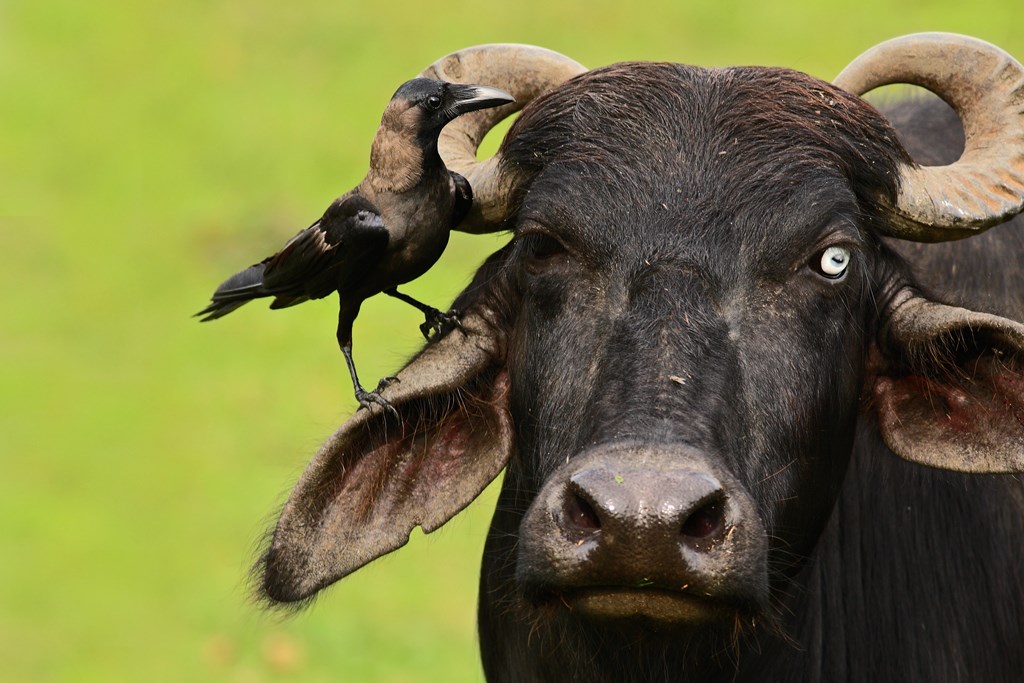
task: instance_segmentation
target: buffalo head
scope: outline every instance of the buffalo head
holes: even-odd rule
[[[467,230],[510,229],[515,238],[486,262],[453,306],[466,312],[464,329],[425,347],[385,393],[402,417],[363,411],[345,423],[318,453],[285,506],[262,564],[263,590],[272,601],[298,601],[404,543],[415,525],[431,532],[461,510],[503,469],[507,471],[486,551],[481,599],[481,638],[489,675],[513,680],[561,676],[527,664],[568,643],[577,651],[625,627],[689,638],[780,620],[791,580],[813,549],[835,503],[860,429],[876,432],[895,454],[915,463],[969,473],[1024,470],[1024,326],[1005,318],[928,299],[886,235],[925,242],[961,238],[1009,218],[1024,206],[1020,105],[1024,70],[1000,51],[979,41],[932,35],[883,46],[854,63],[835,86],[791,70],[760,68],[704,69],[673,64],[627,63],[587,72],[562,56],[519,46],[480,48],[449,56],[426,72],[451,80],[494,83],[528,104],[493,160],[475,162],[476,144],[504,111],[478,111],[446,129],[441,153],[472,180],[478,203]],[[894,80],[926,85],[948,100],[964,120],[966,147],[960,163],[940,168],[915,166],[886,118],[858,97],[861,91]]]

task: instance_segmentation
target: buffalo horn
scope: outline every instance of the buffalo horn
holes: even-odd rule
[[[473,207],[457,229],[473,233],[495,232],[501,229],[507,212],[512,179],[499,173],[500,160],[499,155],[477,162],[476,152],[486,133],[499,122],[519,110],[530,101],[586,69],[570,58],[549,50],[533,46],[513,44],[487,44],[460,50],[440,59],[422,72],[421,76],[450,82],[488,85],[500,88],[510,93],[517,101],[500,107],[475,111],[460,117],[445,127],[441,134],[438,145],[439,151],[448,168],[466,177],[473,190]]]
[[[893,236],[925,243],[965,238],[1007,220],[1024,210],[1024,67],[1000,48],[975,38],[945,33],[920,33],[886,41],[862,54],[835,78],[834,84],[859,96],[879,86],[897,83],[915,84],[933,92],[954,108],[961,120],[965,135],[965,147],[960,159],[950,165],[929,167],[908,164],[901,168],[899,194],[887,232]]]

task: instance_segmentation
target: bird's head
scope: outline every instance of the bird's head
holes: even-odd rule
[[[393,96],[382,121],[383,125],[413,131],[420,137],[435,140],[443,127],[459,116],[472,111],[494,107],[514,102],[514,98],[504,90],[482,85],[460,84],[416,77],[400,86]]]

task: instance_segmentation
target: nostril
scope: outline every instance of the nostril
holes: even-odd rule
[[[725,507],[722,499],[716,499],[703,504],[690,514],[681,527],[680,532],[687,543],[696,549],[703,550],[707,548],[707,543],[715,541],[721,534],[725,526]]]
[[[571,493],[566,497],[565,508],[565,512],[567,521],[576,528],[588,531],[595,531],[601,528],[601,523],[597,514],[591,505],[584,499],[576,493]]]

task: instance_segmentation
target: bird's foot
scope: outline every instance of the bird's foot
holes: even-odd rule
[[[375,391],[370,392],[366,391],[361,387],[357,387],[355,391],[355,398],[360,405],[360,409],[365,409],[369,410],[373,404],[379,405],[384,409],[392,414],[397,418],[400,418],[398,411],[390,402],[380,396],[380,391],[390,383],[385,384],[383,380],[394,379],[392,378],[385,378],[380,382],[384,386],[379,385]]]
[[[425,322],[420,325],[419,328],[425,339],[429,342],[438,340],[450,332],[454,329],[464,331],[460,319],[460,312],[454,309],[444,313],[437,309],[431,307],[425,313]]]

